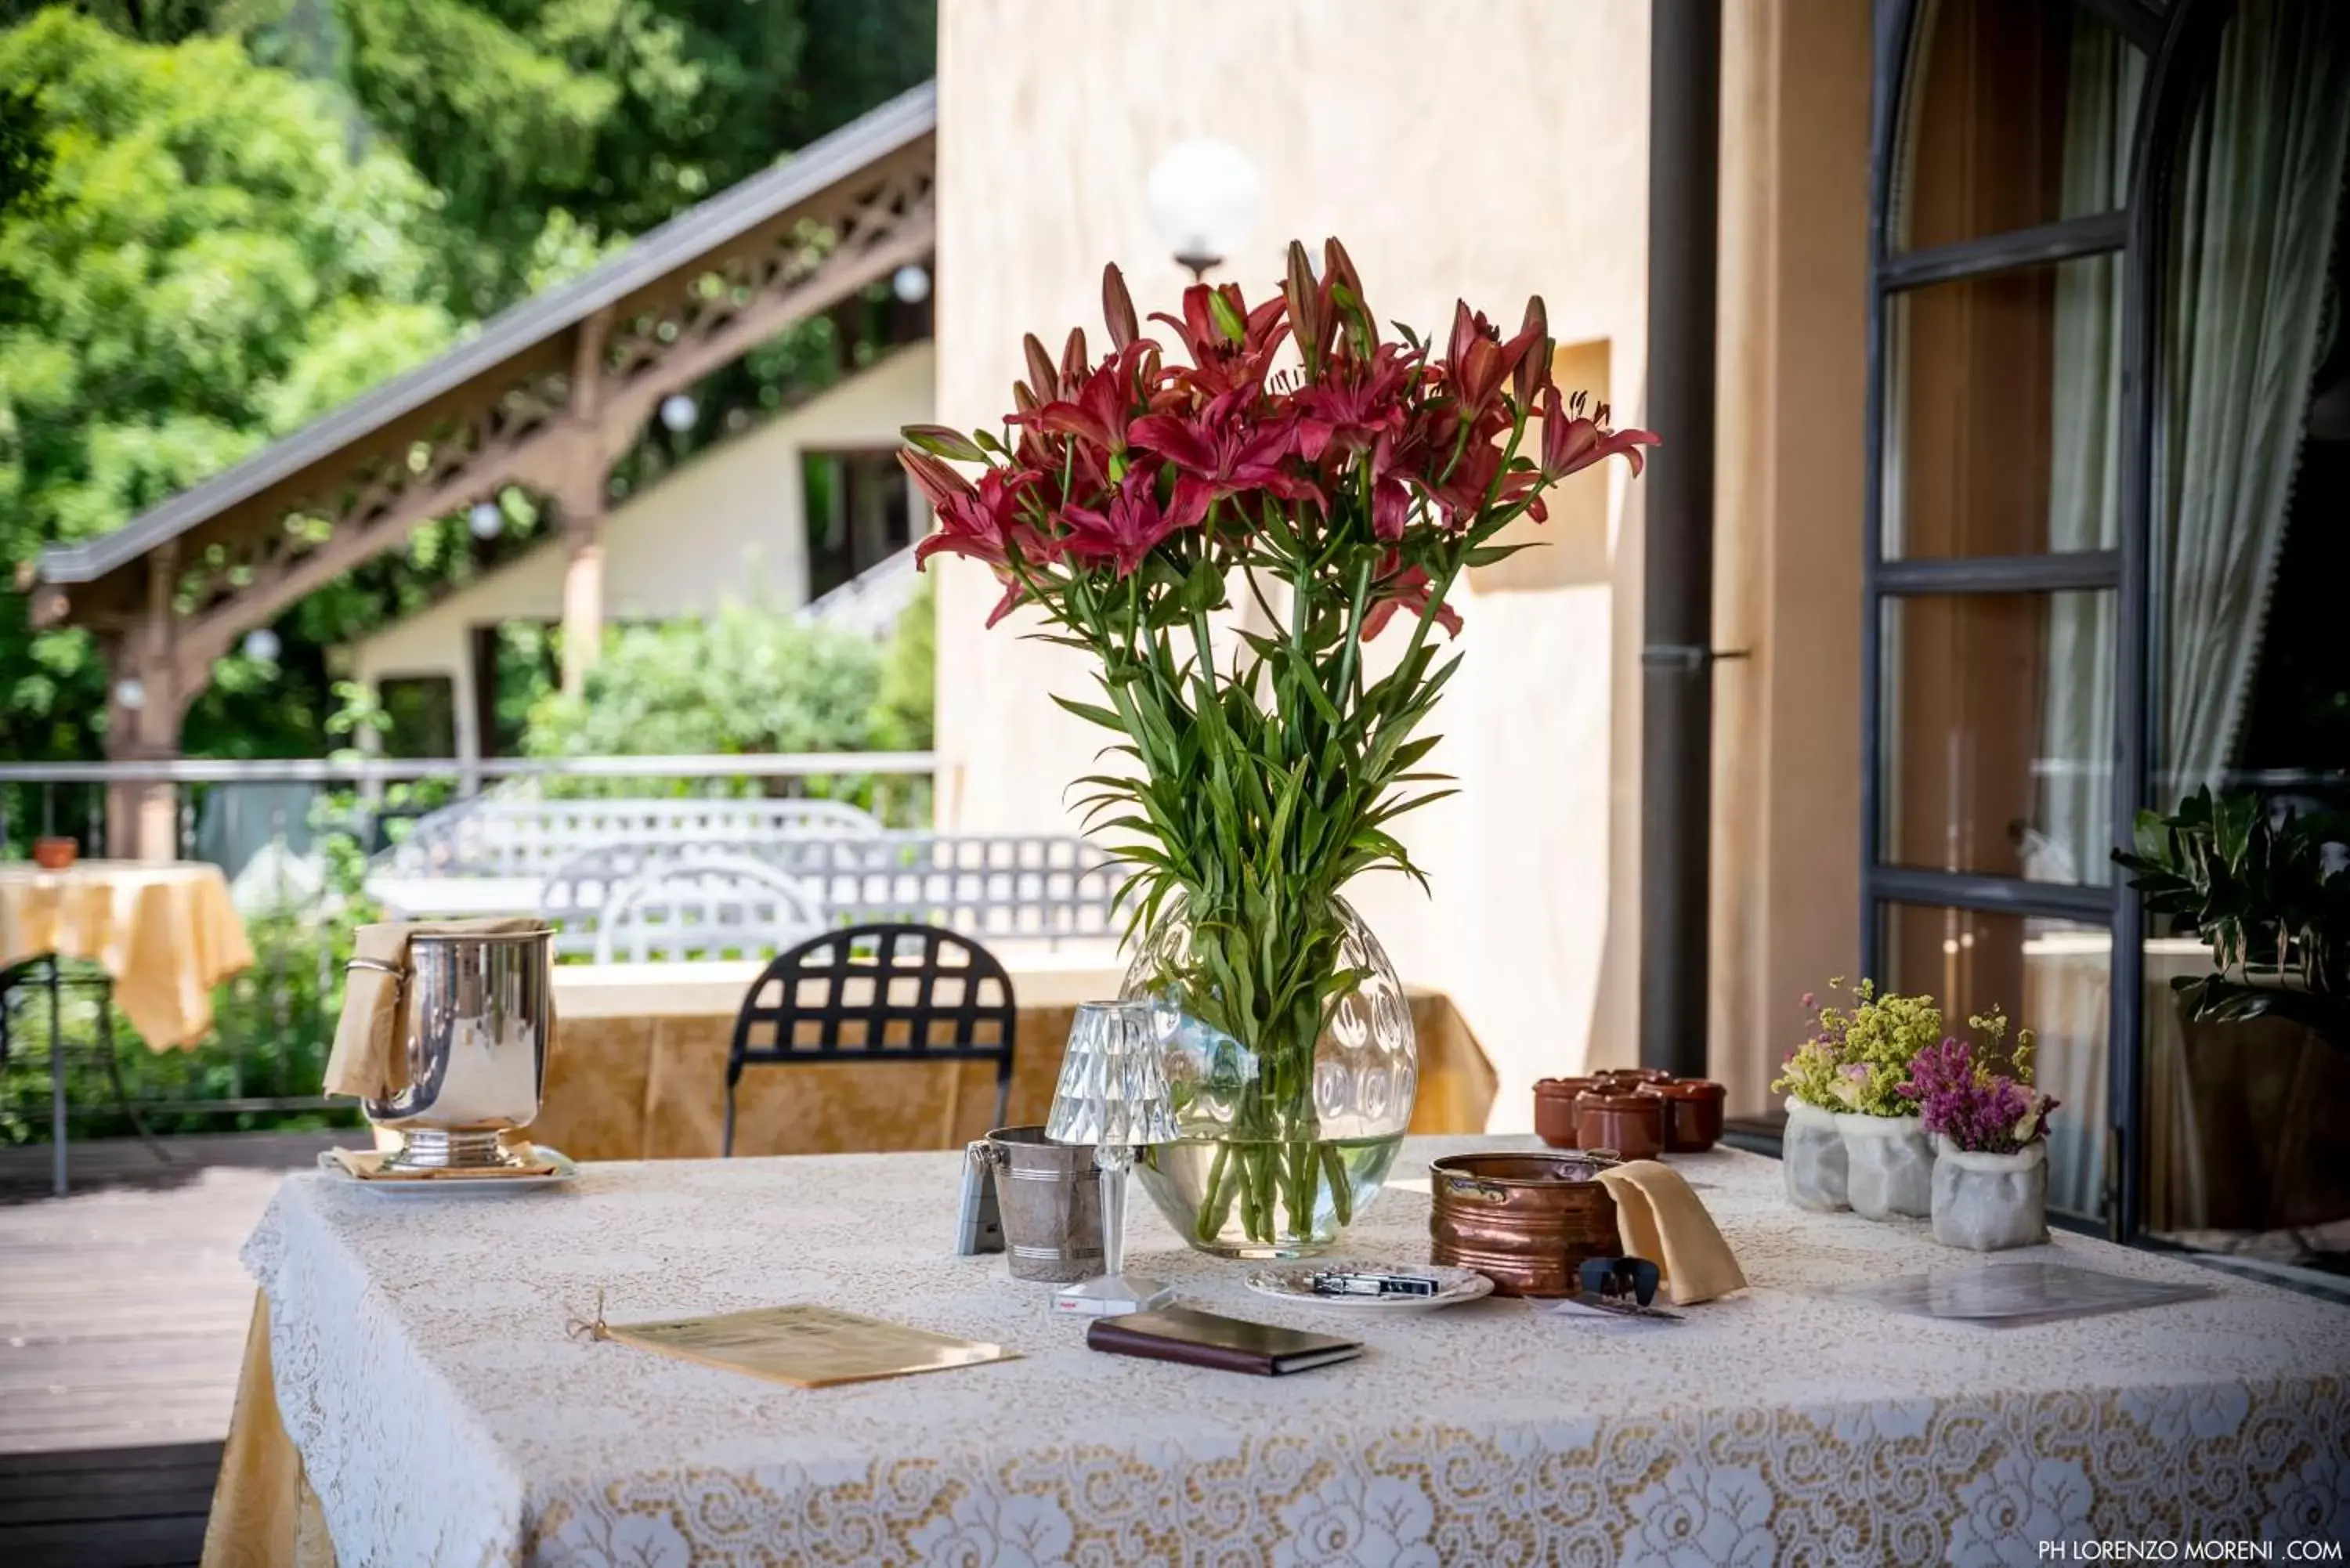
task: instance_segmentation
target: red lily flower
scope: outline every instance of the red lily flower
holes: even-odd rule
[[[1483,412],[1503,383],[1511,379],[1530,351],[1544,339],[1544,324],[1535,319],[1505,344],[1500,341],[1499,331],[1480,313],[1471,314],[1464,300],[1458,303],[1446,369],[1464,416],[1472,419]]]
[[[1391,552],[1380,568],[1388,575],[1364,620],[1361,638],[1365,643],[1376,637],[1399,610],[1409,612],[1415,620],[1427,612],[1431,587],[1424,568],[1415,566],[1397,571],[1399,558]],[[1451,637],[1458,637],[1462,626],[1461,617],[1447,605],[1439,604],[1434,612],[1434,620]]]
[[[1591,416],[1585,415],[1588,395],[1579,392],[1564,405],[1555,386],[1546,390],[1542,410],[1541,470],[1545,482],[1553,482],[1616,455],[1624,456],[1636,477],[1644,467],[1639,447],[1661,444],[1655,432],[1635,428],[1611,431],[1607,427],[1609,410],[1600,403]]]
[[[1139,468],[1128,472],[1104,511],[1069,506],[1062,515],[1069,529],[1058,544],[1070,557],[1081,560],[1113,560],[1121,580],[1139,568],[1152,548],[1182,527],[1196,524],[1197,518],[1185,520],[1162,508],[1157,495],[1157,473]]]
[[[1402,399],[1419,377],[1419,362],[1394,345],[1383,345],[1367,358],[1331,361],[1325,380],[1295,393],[1294,401],[1300,413],[1297,428],[1299,454],[1309,462],[1319,461],[1326,448],[1334,446],[1342,452],[1367,450],[1381,436],[1400,434],[1407,421]]]
[[[944,462],[919,452],[900,451],[899,462],[932,507],[939,527],[915,546],[918,567],[937,553],[959,555],[1004,570],[1014,548],[1041,560],[1050,558],[1052,549],[1022,516],[1024,495],[1042,483],[1043,476],[1032,471],[989,467],[976,488]]]
[[[1075,398],[1049,401],[1031,413],[1016,414],[1011,422],[1033,424],[1045,432],[1076,438],[1109,456],[1120,455],[1127,450],[1128,427],[1132,415],[1134,369],[1150,349],[1149,344],[1136,344],[1117,354],[1086,377]]]
[[[1278,296],[1249,310],[1236,284],[1210,286],[1197,284],[1185,290],[1182,319],[1157,312],[1150,319],[1167,323],[1177,331],[1192,360],[1192,368],[1183,375],[1186,382],[1203,401],[1244,389],[1253,395],[1261,389],[1272,353],[1288,334],[1285,302]],[[1227,336],[1217,322],[1214,302],[1218,297],[1242,322],[1242,336],[1236,340]]]
[[[1170,511],[1184,525],[1199,522],[1214,501],[1245,489],[1264,488],[1291,500],[1312,493],[1311,486],[1281,468],[1294,443],[1294,427],[1287,421],[1259,423],[1244,413],[1245,397],[1227,393],[1190,419],[1172,413],[1149,415],[1131,422],[1127,436],[1131,446],[1159,454],[1180,472]]]

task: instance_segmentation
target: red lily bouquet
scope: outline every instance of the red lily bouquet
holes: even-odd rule
[[[1383,337],[1347,252],[1330,239],[1318,277],[1304,245],[1292,244],[1282,288],[1253,306],[1234,284],[1188,288],[1180,317],[1159,314],[1184,358],[1145,335],[1118,269],[1103,276],[1109,354],[1094,361],[1082,329],[1071,331],[1057,362],[1034,335],[1001,433],[910,426],[901,461],[938,516],[917,557],[954,553],[986,564],[1004,587],[990,625],[1025,603],[1042,613],[1052,637],[1094,656],[1103,701],[1055,701],[1118,734],[1131,770],[1087,778],[1089,823],[1131,837],[1139,924],[1149,928],[1178,904],[1192,932],[1180,973],[1167,977],[1190,1013],[1243,1044],[1257,1064],[1230,1136],[1256,1152],[1218,1161],[1192,1239],[1207,1245],[1238,1210],[1249,1241],[1280,1250],[1326,1208],[1343,1224],[1352,1200],[1337,1158],[1319,1144],[1312,1083],[1316,1039],[1362,975],[1338,962],[1345,883],[1378,867],[1421,875],[1389,828],[1398,816],[1451,792],[1415,768],[1437,741],[1417,733],[1461,657],[1439,658],[1430,632],[1461,628],[1446,598],[1462,571],[1513,554],[1495,535],[1520,515],[1543,520],[1543,487],[1615,455],[1638,471],[1649,431],[1608,429],[1607,411],[1551,384],[1552,347],[1539,297],[1510,337],[1461,303],[1442,351],[1403,327]],[[1263,613],[1227,668],[1212,656],[1209,618],[1242,600]],[[1388,674],[1366,671],[1362,645],[1399,626],[1407,641]],[[974,483],[951,463],[982,464]]]

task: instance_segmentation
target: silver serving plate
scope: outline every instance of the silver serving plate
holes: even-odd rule
[[[576,1162],[559,1151],[537,1145],[536,1154],[556,1168],[546,1175],[514,1175],[442,1176],[393,1179],[365,1179],[351,1173],[328,1151],[317,1156],[317,1168],[332,1183],[371,1192],[407,1198],[432,1196],[479,1197],[497,1193],[536,1190],[576,1181],[581,1173]]]
[[[1340,1310],[1390,1314],[1426,1312],[1480,1299],[1492,1293],[1493,1282],[1485,1275],[1465,1269],[1442,1265],[1340,1262],[1316,1260],[1255,1269],[1244,1277],[1248,1288],[1257,1293],[1296,1304],[1328,1307]],[[1357,1272],[1410,1275],[1435,1281],[1439,1288],[1432,1296],[1324,1294],[1312,1289],[1311,1277],[1328,1272]]]

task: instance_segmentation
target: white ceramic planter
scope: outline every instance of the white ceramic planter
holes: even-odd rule
[[[1796,1207],[1817,1211],[1835,1211],[1847,1208],[1846,1147],[1834,1113],[1792,1097],[1785,1101],[1788,1118],[1783,1136],[1782,1166],[1785,1195]]]
[[[1935,1240],[1944,1245],[1989,1251],[2035,1244],[2048,1240],[2045,1212],[2047,1177],[2045,1142],[2038,1140],[2013,1155],[1963,1152],[1944,1137],[1939,1142],[1931,1181],[1931,1222]]]
[[[1835,1118],[1847,1154],[1847,1198],[1853,1210],[1869,1219],[1882,1220],[1893,1216],[1924,1219],[1930,1213],[1935,1150],[1918,1116],[1892,1117],[1838,1112]]]

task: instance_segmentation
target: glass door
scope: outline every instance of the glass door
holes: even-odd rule
[[[2123,792],[2116,773],[2120,730],[2125,277],[2131,155],[2157,23],[2137,5],[2048,5],[2040,0],[1930,0],[1880,8],[1870,372],[1873,416],[1865,588],[1864,962],[1882,986],[1934,993],[1954,1024],[1995,1004],[2035,1031],[2038,1081],[2067,1106],[2051,1139],[2051,1209],[2085,1225],[2115,1216],[2112,1055],[2116,885],[2109,858]]]

